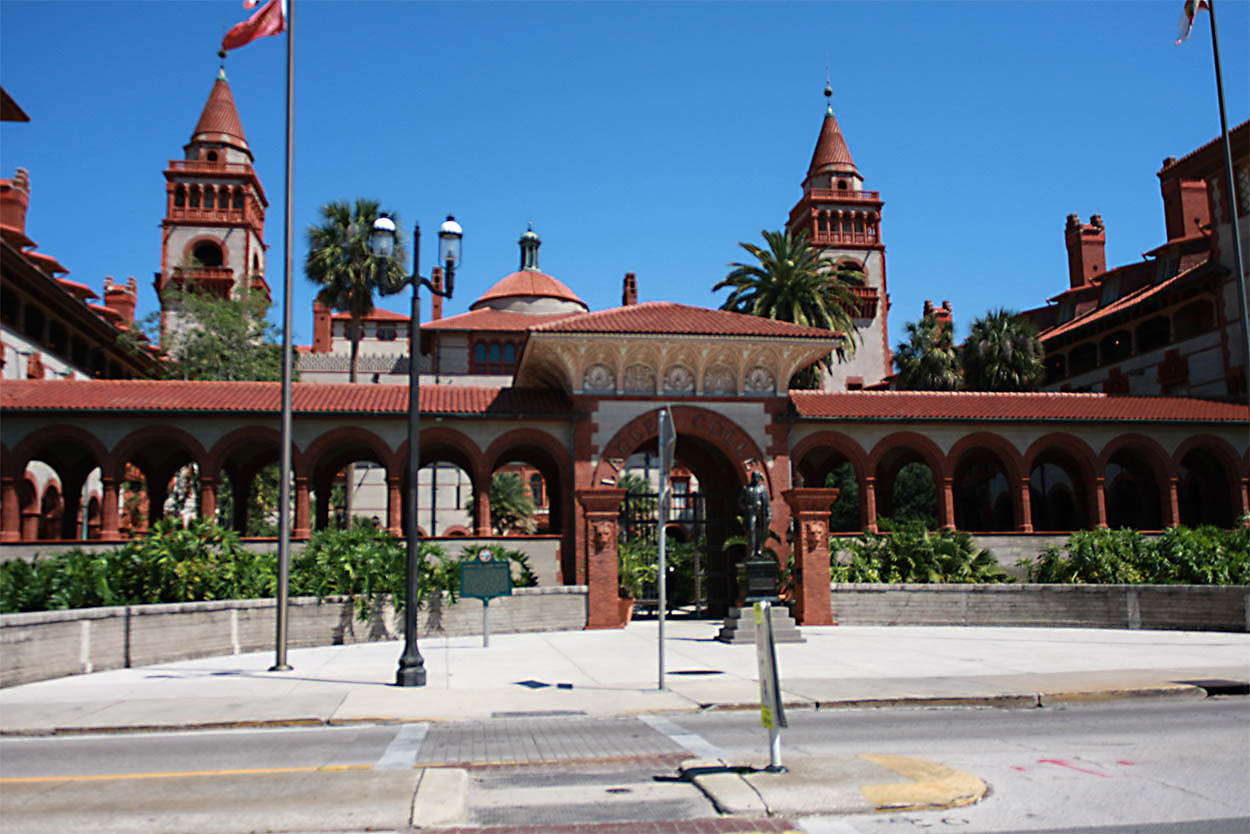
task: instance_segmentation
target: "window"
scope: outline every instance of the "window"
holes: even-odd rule
[[[474,373],[495,374],[508,374],[514,372],[518,347],[515,342],[507,341],[480,341],[474,344],[470,371]]]
[[[216,193],[214,189],[210,188],[205,190],[204,199],[204,208],[211,210],[215,208],[215,201]]]
[[[185,207],[186,201],[186,190],[183,185],[179,185],[175,188],[174,197],[174,203],[175,207],[180,208]]]
[[[237,210],[242,210],[244,207],[242,188],[234,188],[233,197],[232,209]]]
[[[195,262],[196,266],[214,268],[223,266],[223,258],[221,249],[215,242],[205,241],[196,245],[193,251],[192,256]]]
[[[200,204],[200,192],[199,188],[193,186],[190,190],[190,196],[189,207],[194,208],[199,208]]]
[[[1212,329],[1214,320],[1213,308],[1210,301],[1201,300],[1190,304],[1176,313],[1174,321],[1174,333],[1176,342],[1191,338]]]
[[[1044,361],[1045,369],[1045,382],[1052,383],[1062,379],[1066,376],[1066,362],[1064,354],[1053,354],[1047,356]]]
[[[1070,376],[1076,376],[1092,370],[1097,366],[1097,347],[1092,343],[1086,343],[1078,346],[1071,351],[1068,358]]]
[[[396,339],[396,328],[392,325],[379,325],[377,329],[377,339],[380,341],[392,341]]]
[[[543,478],[540,474],[535,473],[530,476],[529,485],[532,502],[536,508],[540,508],[545,507],[546,503],[545,499]]]
[[[211,150],[207,152],[206,157],[208,161],[212,161],[214,162],[218,160],[218,155],[215,150]]]
[[[1170,322],[1166,316],[1158,316],[1148,320],[1139,326],[1136,331],[1136,339],[1138,347],[1138,353],[1145,353],[1166,346],[1170,340]]]

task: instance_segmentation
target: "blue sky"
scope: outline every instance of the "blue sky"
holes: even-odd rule
[[[823,115],[826,64],[834,86],[833,106],[867,188],[881,191],[893,344],[927,299],[952,301],[959,330],[991,307],[1030,308],[1068,286],[1063,231],[1066,214],[1103,214],[1110,265],[1132,261],[1164,239],[1157,173],[1164,156],[1180,156],[1219,135],[1208,20],[1202,15],[1189,42],[1173,46],[1182,0],[1151,2],[436,2],[296,0],[295,339],[310,343],[312,287],[302,274],[306,230],[324,201],[370,196],[426,230],[423,264],[435,259],[434,230],[449,211],[465,226],[464,263],[447,314],[457,313],[518,264],[517,240],[530,221],[542,238],[541,267],[573,288],[594,310],[618,305],[624,272],[636,272],[640,298],[718,307],[726,295],[710,291],[762,230],[780,228],[798,198]],[[0,176],[25,166],[32,176],[28,235],[98,292],[105,275],[140,280],[140,314],[158,309],[151,279],[159,266],[164,168],[188,140],[216,76],[221,35],[247,13],[238,0],[70,3],[5,0],[0,5],[0,80],[33,121],[0,126]],[[266,229],[276,320],[282,302],[285,42],[274,36],[232,52],[225,67],[270,205]],[[1219,0],[1216,8],[1230,125],[1246,120],[1250,106],[1250,2]],[[405,296],[379,305],[406,312]]]

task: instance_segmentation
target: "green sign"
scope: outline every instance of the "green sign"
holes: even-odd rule
[[[512,586],[509,563],[507,561],[483,560],[479,555],[479,560],[462,562],[460,566],[460,596],[478,598],[486,602],[493,598],[512,595]]]

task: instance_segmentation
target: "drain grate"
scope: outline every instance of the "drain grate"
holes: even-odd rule
[[[534,710],[532,711],[500,711],[492,712],[492,718],[536,718],[570,716],[583,716],[587,714],[582,710]]]
[[[674,670],[669,672],[669,674],[679,676],[703,676],[720,675],[725,674],[722,670],[702,669],[687,669],[683,670]]]

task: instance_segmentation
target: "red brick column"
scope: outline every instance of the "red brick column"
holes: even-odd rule
[[[621,503],[626,490],[617,488],[586,488],[576,490],[576,497],[583,507],[587,528],[586,549],[588,596],[588,612],[586,628],[618,628],[624,625],[620,613],[618,582],[618,521]]]
[[[1030,478],[1026,476],[1021,480],[1018,492],[1018,501],[1020,517],[1017,521],[1017,530],[1026,533],[1033,532],[1033,528],[1031,520],[1031,511]]]
[[[1166,501],[1164,508],[1163,527],[1174,527],[1180,525],[1179,494],[1179,478],[1175,476],[1169,476],[1166,487]]]
[[[291,532],[292,539],[306,539],[310,537],[310,497],[309,480],[307,476],[297,473],[293,477],[295,492],[295,505],[294,522]]]
[[[212,522],[216,521],[218,483],[216,478],[205,474],[201,471],[199,501],[199,515],[202,520]]]
[[[953,491],[953,477],[942,477],[939,488],[938,501],[939,518],[942,529],[947,530],[955,530],[956,524]]]
[[[864,496],[864,522],[863,531],[873,533],[878,533],[875,482],[875,477],[869,476],[863,480]]]
[[[386,477],[387,495],[387,531],[392,535],[400,539],[404,538],[405,534],[401,521],[402,517],[401,504],[401,477],[397,474],[392,474],[388,472]]]
[[[17,478],[7,475],[0,479],[0,541],[13,542],[20,540],[20,510],[17,486]]]
[[[830,507],[840,490],[832,488],[795,488],[783,492],[782,496],[790,507],[791,516],[798,521],[798,534],[794,544],[796,618],[801,625],[832,625],[830,578],[830,556],[828,534]]]
[[[1094,527],[1100,529],[1107,529],[1108,525],[1107,523],[1105,493],[1105,481],[1104,476],[1100,475],[1095,478],[1094,488],[1093,507],[1093,515]]]
[[[118,541],[122,538],[120,534],[119,495],[117,480],[110,476],[101,476],[101,488],[100,525],[99,539],[106,541]]]

